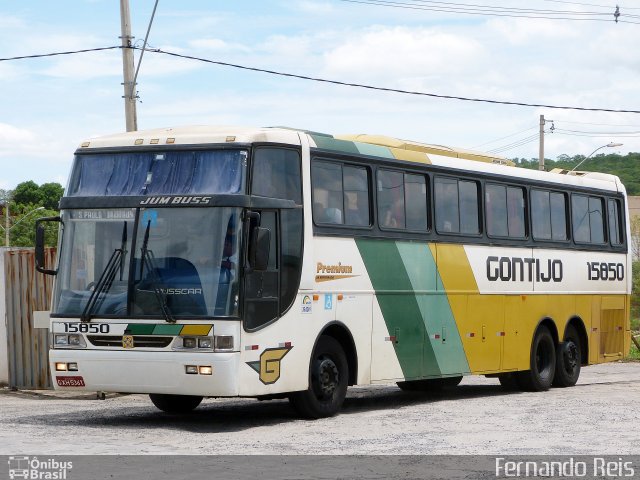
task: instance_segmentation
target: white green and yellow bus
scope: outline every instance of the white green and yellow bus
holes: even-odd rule
[[[489,155],[371,135],[336,136],[285,128],[188,127],[142,131],[91,139],[78,147],[59,217],[40,219],[36,230],[38,270],[57,275],[50,319],[50,368],[55,389],[145,393],[163,411],[180,412],[195,409],[204,397],[288,398],[302,416],[314,418],[337,414],[349,386],[396,382],[404,390],[424,390],[456,386],[465,374],[495,377],[506,387],[537,391],[575,385],[582,366],[621,359],[630,348],[631,259],[628,252],[629,222],[625,188],[617,177],[598,173],[526,170]],[[57,265],[44,265],[44,227],[47,222],[61,222]]]

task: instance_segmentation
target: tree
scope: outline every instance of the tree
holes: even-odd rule
[[[35,222],[38,217],[57,216],[59,202],[64,192],[63,186],[55,182],[45,183],[39,186],[34,181],[26,181],[17,185],[14,191],[0,191],[0,197],[9,202],[10,212],[10,246],[33,246],[35,242]],[[57,244],[57,224],[50,223],[45,226],[46,232],[45,236],[46,244],[53,246]],[[32,213],[36,209],[41,207],[45,209]],[[4,216],[1,223],[4,229],[5,221]]]
[[[63,187],[58,183],[53,182],[51,183],[46,183],[42,184],[39,188],[42,196],[42,206],[49,210],[58,210],[58,205],[60,200],[63,195],[64,191]]]
[[[18,184],[13,192],[12,199],[13,203],[18,204],[26,205],[30,204],[35,205],[41,205],[42,199],[42,193],[39,186],[33,181],[26,181]]]

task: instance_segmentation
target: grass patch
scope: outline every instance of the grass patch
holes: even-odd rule
[[[626,358],[626,360],[640,361],[640,351],[632,341],[631,346],[631,348],[629,354]],[[632,335],[635,333],[637,336],[638,332],[633,332],[632,330]]]

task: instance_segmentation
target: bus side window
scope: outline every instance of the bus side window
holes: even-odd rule
[[[621,211],[619,200],[613,199],[608,199],[608,211],[609,233],[610,240],[612,245],[618,246],[623,244],[624,235],[621,228],[622,224],[620,213]]]
[[[460,229],[457,180],[443,177],[436,177],[435,182],[435,206],[436,228],[439,233],[459,233]]]
[[[603,199],[599,197],[588,196],[575,194],[572,197],[572,218],[574,233],[574,238],[576,242],[601,244],[605,242],[604,225],[604,214]]]
[[[313,201],[313,214],[315,222],[321,224],[343,224],[343,189],[342,166],[336,163],[322,162],[315,162],[312,167]]]
[[[540,190],[532,189],[531,194],[531,210],[532,222],[533,238],[537,240],[549,240],[552,238],[551,223],[550,198],[550,192]]]
[[[255,150],[253,158],[252,194],[266,197],[292,200],[297,204],[302,204],[300,155],[297,151],[290,149],[260,147]]]
[[[476,234],[480,233],[479,220],[478,184],[473,181],[464,181],[460,180],[458,183],[459,190],[460,220],[460,233],[467,234]]]

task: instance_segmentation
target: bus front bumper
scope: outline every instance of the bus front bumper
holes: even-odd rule
[[[124,393],[157,393],[186,395],[231,397],[239,395],[237,383],[240,353],[182,352],[75,350],[52,349],[49,358],[53,385],[56,390],[113,392]],[[77,371],[68,371],[69,364],[77,364]],[[195,367],[196,373],[188,373],[188,367]],[[60,370],[63,363],[68,370]]]

